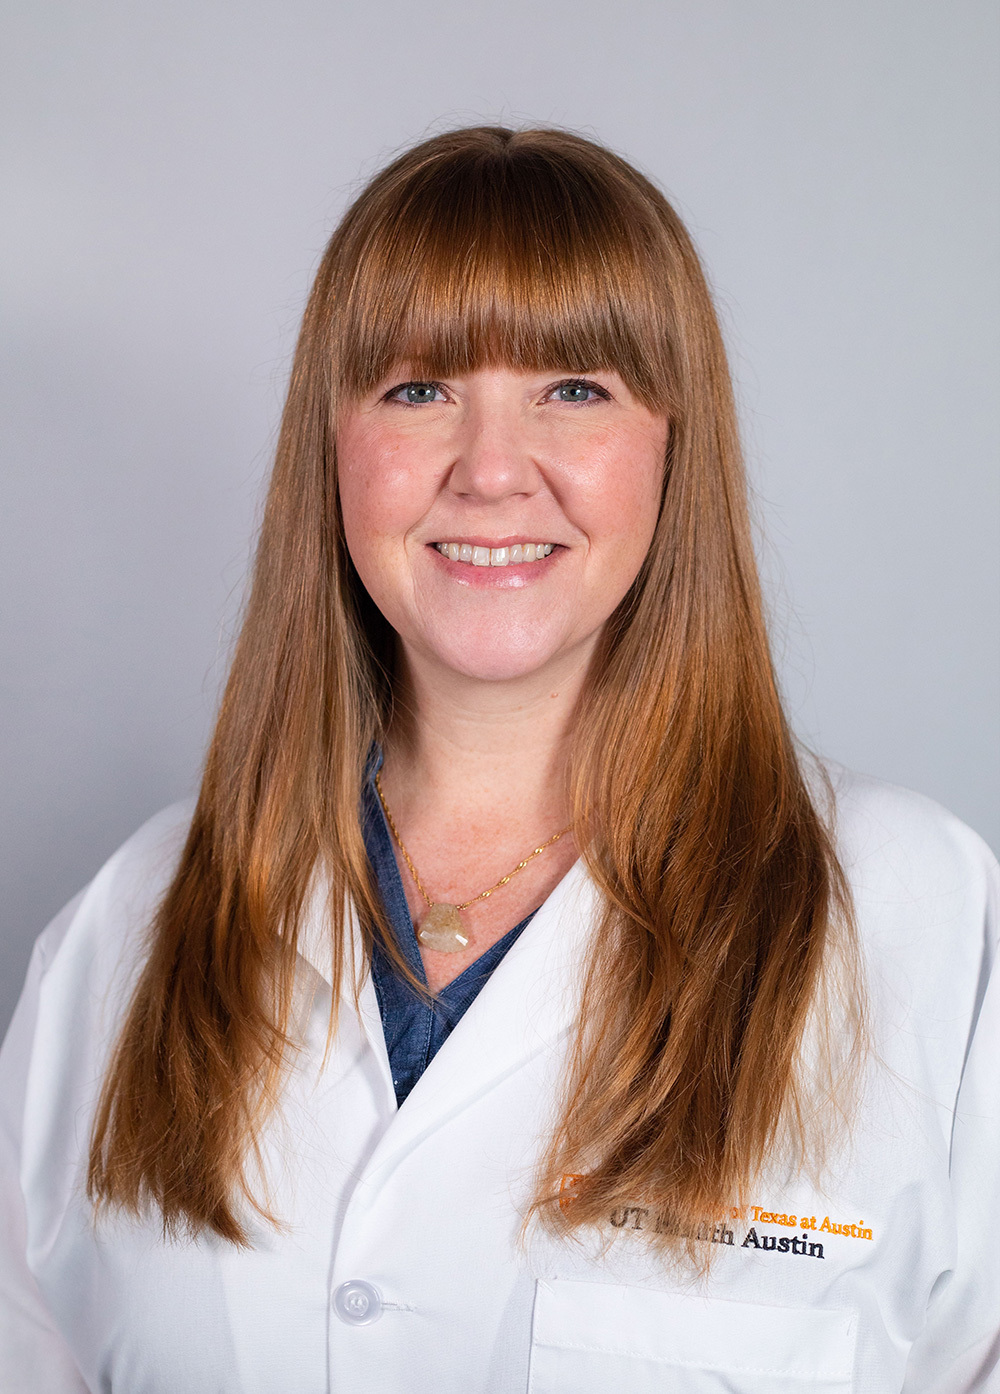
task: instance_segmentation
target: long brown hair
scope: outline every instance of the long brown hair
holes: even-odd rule
[[[238,1196],[264,1207],[246,1177],[293,1047],[289,1016],[302,911],[315,869],[325,872],[334,1005],[347,962],[345,900],[354,899],[370,950],[375,935],[401,963],[372,885],[359,822],[359,795],[369,745],[382,734],[392,697],[393,635],[362,588],[347,554],[339,511],[334,441],[337,405],[375,387],[401,358],[436,377],[490,365],[582,371],[613,367],[642,402],[670,417],[661,516],[640,576],[608,624],[578,715],[572,770],[577,837],[606,905],[592,953],[565,1106],[539,1170],[535,1211],[563,1230],[605,1221],[616,1206],[653,1196],[671,1217],[658,1239],[667,1249],[742,1196],[777,1145],[815,1152],[812,1124],[830,1113],[831,1057],[851,1058],[861,1018],[849,984],[839,1016],[830,963],[850,963],[851,911],[844,878],[782,713],[763,620],[728,371],[710,296],[691,240],[663,195],[629,164],[599,145],[567,132],[480,127],[442,134],[401,155],[366,187],[334,233],[315,280],[297,349],[247,607],[183,854],[152,926],[152,944],[104,1083],[94,1125],[89,1172],[91,1197],[135,1212],[152,1203],[166,1223],[246,1243]],[[829,1038],[803,1065],[810,1018]],[[566,1200],[565,1175],[584,1175]]]

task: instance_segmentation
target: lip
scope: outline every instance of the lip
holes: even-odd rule
[[[553,538],[540,534],[521,534],[490,538],[483,535],[467,535],[447,533],[433,539],[427,545],[434,549],[440,542],[452,542],[490,548],[499,548],[532,543],[552,543],[555,548],[561,546]]]
[[[523,589],[544,580],[568,549],[559,544],[553,544],[553,551],[541,560],[526,564],[502,567],[476,566],[446,558],[437,549],[434,541],[424,548],[434,564],[449,579],[470,589],[495,591]],[[450,535],[437,540],[487,547],[502,547],[546,540],[535,536],[519,535],[511,538],[491,539],[483,537]]]

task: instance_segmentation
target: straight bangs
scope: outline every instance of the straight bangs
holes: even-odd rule
[[[581,170],[578,153],[572,169],[549,150],[518,149],[517,136],[508,145],[471,154],[467,148],[445,165],[385,171],[359,218],[348,219],[337,287],[334,362],[337,366],[336,395],[352,401],[370,392],[400,365],[431,378],[461,375],[486,366],[530,370],[617,371],[634,395],[652,410],[670,410],[672,330],[663,234],[644,192],[608,163]]]

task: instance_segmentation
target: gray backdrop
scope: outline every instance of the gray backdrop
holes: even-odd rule
[[[298,319],[322,245],[351,192],[397,148],[444,126],[483,120],[564,124],[595,135],[627,155],[665,187],[700,244],[724,317],[740,394],[784,691],[799,732],[828,755],[938,798],[998,845],[998,727],[997,216],[997,18],[992,0],[587,0],[507,1],[174,0],[163,6],[124,0],[7,0],[2,81],[4,216],[0,263],[4,299],[1,700],[3,709],[0,1026],[14,1003],[33,936],[143,818],[193,789],[236,614]]]

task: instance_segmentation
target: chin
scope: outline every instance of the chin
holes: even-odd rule
[[[520,636],[522,643],[514,636],[503,637],[478,635],[463,642],[454,633],[438,642],[425,643],[423,652],[438,665],[464,677],[490,683],[517,681],[542,672],[558,659],[562,647],[557,643],[538,642],[541,636],[536,634]]]

